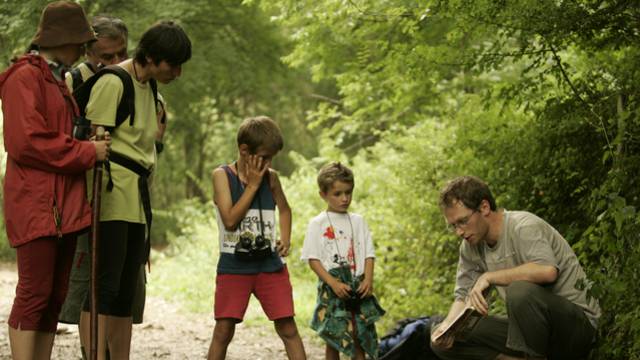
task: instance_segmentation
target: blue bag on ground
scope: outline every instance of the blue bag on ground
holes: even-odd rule
[[[434,319],[430,317],[420,317],[416,318],[408,318],[398,321],[396,327],[380,339],[379,346],[379,360],[438,360],[437,356],[433,353],[430,347],[430,332],[432,323]]]

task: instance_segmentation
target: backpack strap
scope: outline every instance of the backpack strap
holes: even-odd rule
[[[112,131],[116,128],[128,117],[130,118],[129,123],[132,127],[135,116],[135,96],[132,79],[129,73],[121,67],[116,65],[111,65],[101,69],[95,74],[84,82],[75,90],[73,94],[79,107],[82,116],[86,116],[86,109],[91,93],[93,87],[100,77],[106,74],[114,74],[123,82],[123,93],[116,112],[115,126],[107,129]]]
[[[156,110],[156,115],[160,107],[163,111],[163,114],[161,120],[160,118],[160,123],[164,124],[165,122],[166,124],[166,110],[163,102],[159,100],[158,93],[158,88],[157,81],[154,79],[150,79],[149,82],[154,97],[154,101]]]
[[[83,82],[83,81],[80,69],[77,67],[75,68],[74,68],[69,72],[72,79],[72,89],[75,91]]]
[[[152,90],[153,95],[154,99],[154,103],[156,108],[156,114],[159,105],[158,94],[158,88],[157,81],[153,78],[149,80],[149,84]]]
[[[110,163],[115,163],[133,172],[138,175],[138,187],[145,217],[147,230],[145,240],[146,261],[149,257],[150,247],[150,235],[152,220],[152,212],[149,188],[148,179],[151,174],[151,171],[135,161],[117,152],[112,152],[109,157],[109,161],[105,163],[108,176],[107,191],[111,192],[114,186],[111,173]]]
[[[117,75],[121,80],[124,87],[123,94],[116,113],[116,120],[115,129],[129,116],[129,125],[133,127],[135,115],[135,93],[131,76],[126,70],[119,66],[115,65],[111,65],[104,68],[103,70],[107,73],[111,73]]]
[[[78,66],[69,71],[70,74],[72,79],[72,88],[74,92],[79,86],[83,84],[84,81],[82,77],[82,73],[79,66]],[[90,62],[86,61],[83,64],[93,72],[95,72],[93,65]]]
[[[160,124],[165,124],[167,118],[166,109],[164,103],[160,101],[158,96],[157,81],[154,79],[150,79],[149,82],[154,98],[156,113],[157,114],[160,108],[162,111],[162,116],[160,119]],[[157,154],[162,153],[164,149],[164,145],[162,141],[156,139],[155,144]]]

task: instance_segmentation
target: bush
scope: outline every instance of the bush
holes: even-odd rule
[[[148,284],[150,294],[157,295],[184,305],[190,311],[204,312],[210,309],[210,305],[213,298],[213,282],[217,257],[217,230],[212,203],[204,204],[195,199],[180,201],[167,211],[165,222],[172,223],[172,227],[180,230],[176,232],[168,231],[167,236],[168,246],[161,251],[152,251],[152,266]]]
[[[434,123],[426,122],[409,130],[403,135],[390,136],[372,148],[351,159],[331,148],[324,149],[322,158],[307,160],[296,156],[297,170],[287,179],[283,179],[283,185],[294,212],[293,257],[298,258],[308,221],[326,208],[326,204],[320,199],[315,181],[319,167],[330,161],[341,161],[354,169],[355,181],[354,197],[350,210],[363,215],[371,229],[377,254],[375,272],[375,292],[388,314],[383,321],[381,329],[393,326],[396,320],[404,317],[445,312],[452,301],[451,293],[458,243],[445,229],[445,225],[437,204],[438,190],[447,177],[451,163],[443,150],[449,143],[449,132]],[[302,276],[314,281],[315,277],[305,264],[297,262],[290,268],[294,277]]]

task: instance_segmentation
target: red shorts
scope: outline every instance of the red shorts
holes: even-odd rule
[[[11,327],[15,329],[49,332],[56,332],[58,317],[68,289],[68,282],[76,244],[76,235],[66,235],[61,239],[54,237],[38,238],[17,247],[18,281],[15,298],[8,322]]]
[[[275,320],[294,316],[294,309],[291,284],[286,264],[280,271],[269,273],[247,274],[218,274],[216,278],[216,285],[214,311],[215,319],[230,318],[242,321],[252,293],[256,296],[269,320]]]

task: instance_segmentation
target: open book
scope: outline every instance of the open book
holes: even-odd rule
[[[446,335],[450,334],[456,339],[460,339],[465,337],[476,325],[483,315],[479,312],[471,305],[467,305],[449,324],[438,336],[433,339],[434,342]]]

